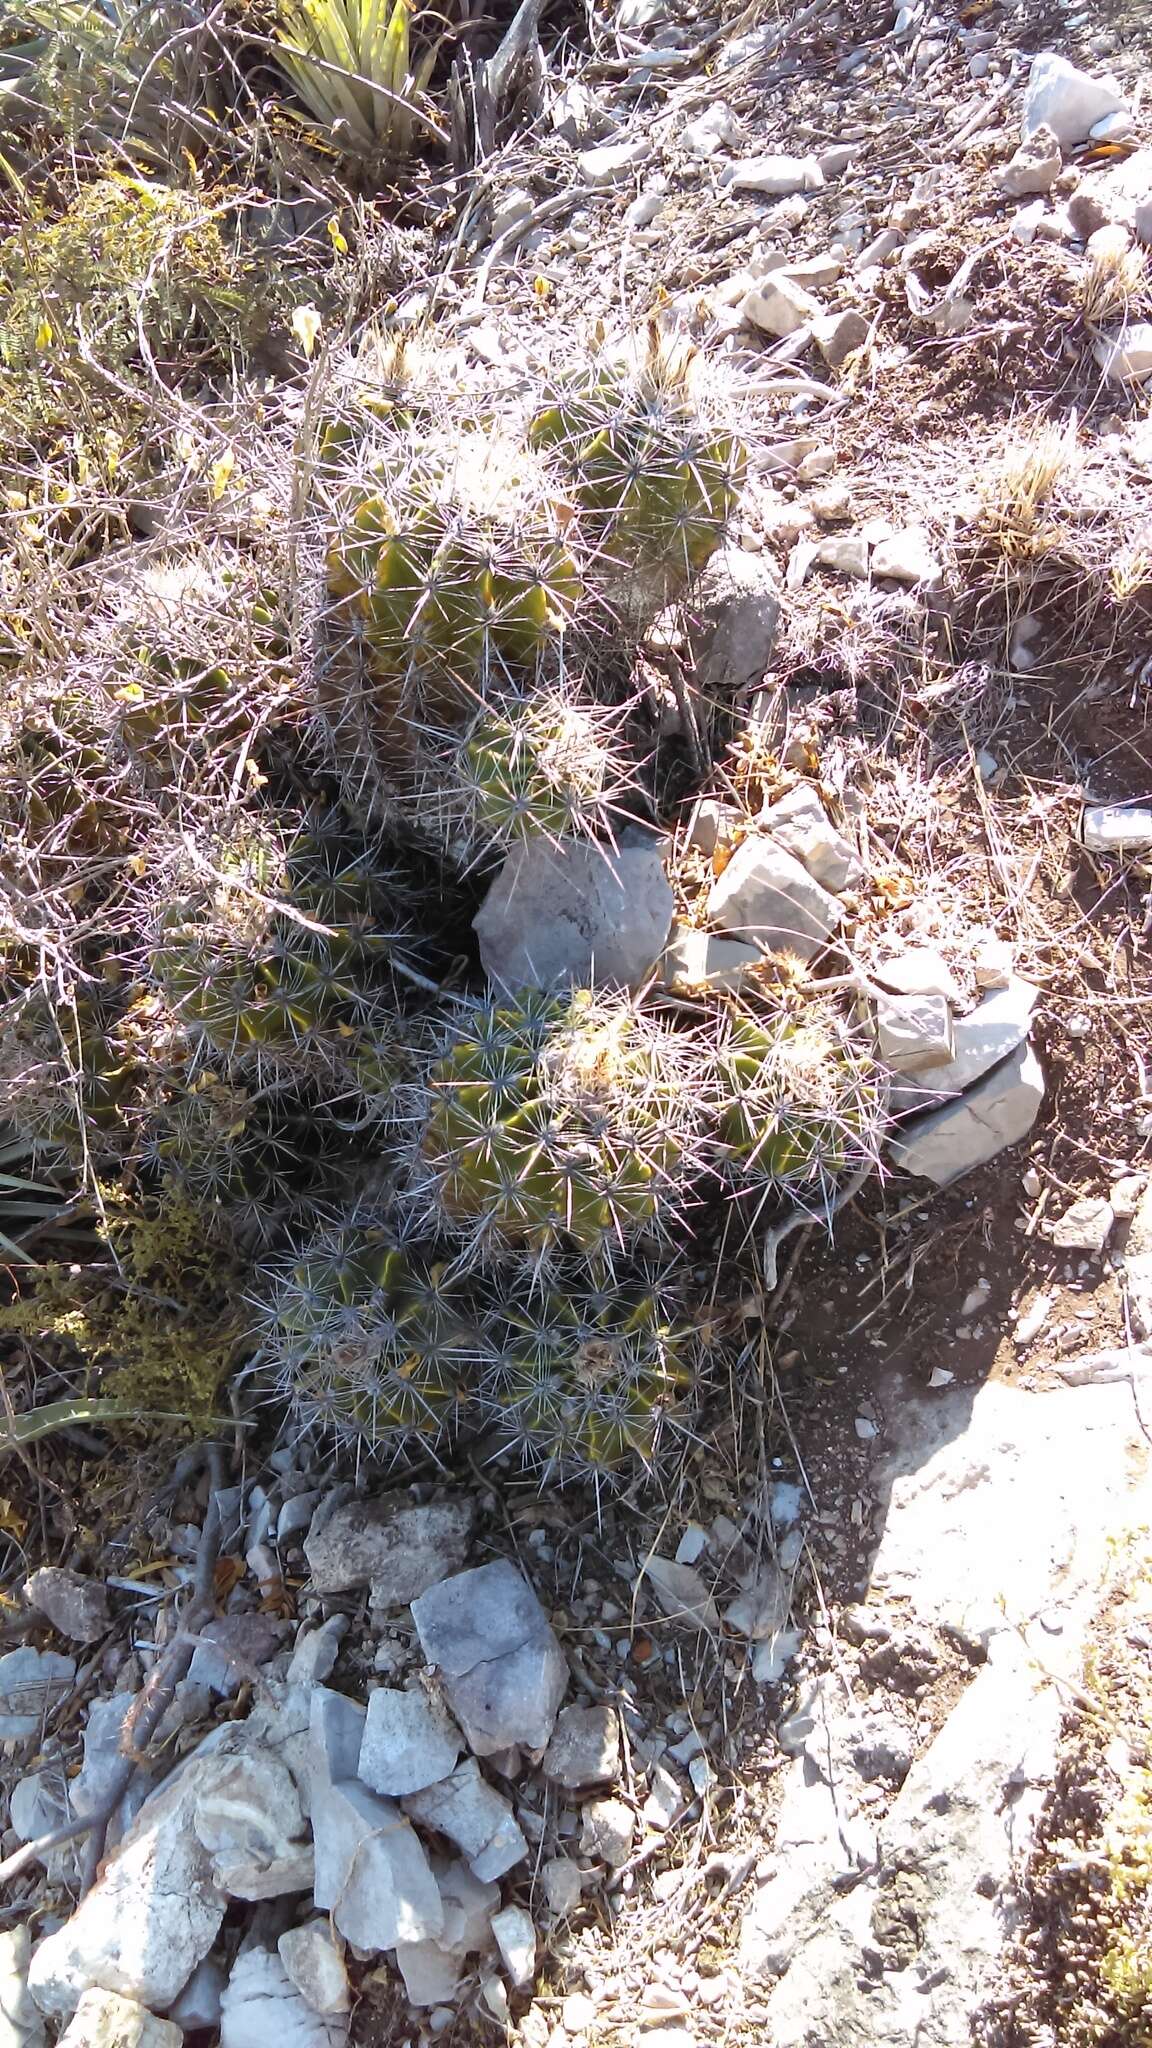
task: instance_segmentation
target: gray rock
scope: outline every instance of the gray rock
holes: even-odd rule
[[[912,585],[935,583],[942,577],[942,566],[931,551],[927,534],[922,527],[908,527],[876,543],[871,556],[871,572],[874,579],[888,579]]]
[[[735,146],[742,140],[742,126],[725,102],[715,101],[699,116],[685,124],[679,136],[682,146],[698,157],[711,158],[723,148]]]
[[[527,1856],[527,1843],[517,1823],[510,1803],[483,1779],[476,1760],[469,1758],[444,1780],[407,1797],[403,1802],[404,1811],[422,1825],[444,1834],[463,1853],[474,1876],[490,1883]]]
[[[531,1915],[521,1906],[511,1905],[494,1915],[491,1923],[494,1936],[503,1962],[514,1987],[522,1989],[531,1983],[535,1973],[536,1957],[536,1939]]]
[[[502,1559],[444,1581],[412,1603],[412,1613],[426,1658],[441,1669],[446,1700],[476,1755],[491,1755],[514,1745],[541,1751],[549,1739],[568,1678],[567,1663],[536,1595],[514,1566]]]
[[[911,1120],[889,1144],[890,1156],[905,1171],[945,1186],[1023,1139],[1035,1121],[1045,1092],[1042,1070],[1034,1051],[1025,1043],[980,1083],[952,1103]]]
[[[567,1857],[557,1856],[548,1860],[541,1868],[540,1879],[546,1903],[550,1912],[560,1918],[568,1917],[578,1906],[582,1897],[582,1886],[579,1868]]]
[[[743,323],[778,338],[783,338],[795,333],[819,318],[824,311],[822,303],[784,273],[771,273],[746,293],[740,305],[740,317]]]
[[[569,1791],[615,1783],[620,1771],[620,1735],[618,1719],[614,1710],[606,1706],[586,1707],[571,1704],[560,1712],[553,1735],[542,1761],[543,1774],[551,1782]]]
[[[183,2031],[218,2030],[223,1990],[227,1982],[227,1970],[215,1956],[208,1956],[196,1967],[187,1983],[168,2009],[168,2015]]]
[[[83,1738],[83,1761],[80,1773],[72,1782],[70,1790],[71,1805],[77,1814],[91,1813],[105,1806],[122,1761],[121,1745],[126,1717],[136,1702],[136,1694],[122,1693],[91,1701]],[[115,1846],[141,1809],[154,1787],[156,1773],[141,1766],[118,1806],[109,1827],[107,1839],[109,1847]]]
[[[620,834],[615,848],[584,839],[551,845],[536,841],[516,846],[506,858],[473,922],[485,971],[499,988],[609,985],[631,988],[643,982],[666,944],[675,901],[664,868],[665,841],[631,827]]]
[[[1086,808],[1082,816],[1081,835],[1084,846],[1092,851],[1114,853],[1125,851],[1138,852],[1152,848],[1152,807],[1130,805],[1095,805]]]
[[[370,1695],[358,1766],[358,1776],[376,1792],[397,1796],[415,1792],[448,1776],[454,1768],[463,1745],[460,1733],[443,1707],[423,1688],[409,1690],[379,1689]]]
[[[957,1019],[953,1026],[954,1051],[951,1060],[920,1069],[915,1076],[893,1084],[890,1105],[899,1112],[925,1107],[941,1099],[957,1097],[1013,1052],[1027,1037],[1038,990],[1022,979],[1013,977],[1007,986],[990,991],[967,1016]]]
[[[25,1583],[24,1594],[27,1602],[45,1616],[57,1632],[72,1640],[86,1644],[96,1641],[109,1627],[110,1619],[106,1589],[102,1584],[69,1570],[45,1566],[33,1573]]]
[[[21,1740],[41,1734],[45,1717],[67,1692],[75,1676],[76,1666],[74,1658],[49,1651],[42,1652],[29,1647],[21,1647],[0,1656],[0,1740]]]
[[[403,1495],[392,1494],[340,1502],[326,1515],[318,1511],[304,1545],[314,1590],[322,1594],[340,1593],[370,1586],[375,1607],[406,1605],[461,1565],[466,1557],[474,1510],[470,1499],[459,1499],[419,1506],[411,1505]]]
[[[1106,168],[1085,172],[1067,203],[1067,217],[1071,228],[1081,240],[1088,241],[1093,234],[1108,226],[1123,229],[1144,244],[1152,243],[1152,148],[1145,147]]]
[[[312,1789],[356,1777],[366,1721],[366,1710],[356,1702],[328,1688],[319,1686],[313,1689],[309,1701],[308,1777]]]
[[[818,161],[813,155],[800,158],[785,155],[765,155],[738,163],[729,189],[737,192],[746,191],[777,197],[819,190],[824,186],[825,178]]]
[[[337,1613],[330,1616],[317,1627],[302,1628],[297,1635],[287,1673],[287,1685],[300,1695],[322,1682],[330,1675],[338,1658],[341,1642],[348,1629],[349,1616]]]
[[[996,181],[1005,196],[1016,199],[1048,193],[1062,171],[1063,161],[1060,143],[1050,127],[1042,123],[1023,139],[1011,160],[996,173]]]
[[[688,1802],[680,1781],[663,1763],[652,1764],[649,1775],[649,1790],[642,1809],[643,1819],[649,1827],[662,1831],[669,1829],[682,1814]]]
[[[632,1809],[618,1798],[603,1798],[592,1801],[583,1808],[580,1844],[582,1854],[605,1863],[611,1868],[620,1868],[630,1856],[635,1836],[636,1821]]]
[[[1152,376],[1152,322],[1129,322],[1113,333],[1100,336],[1094,345],[1094,355],[1106,380],[1115,383],[1142,383]]]
[[[169,2007],[216,1939],[228,1902],[213,1880],[212,1857],[196,1835],[194,1824],[197,1793],[205,1785],[204,1759],[196,1758],[197,1772],[182,1769],[146,1801],[104,1873],[63,1926],[40,1943],[32,1959],[28,1985],[42,2012],[58,2018],[72,2013],[85,1990],[97,1984],[156,2010]]]
[[[955,1051],[954,1030],[951,1008],[943,996],[894,997],[881,994],[876,1003],[877,1048],[881,1058],[898,1072],[909,1073],[951,1062]]]
[[[0,2048],[42,2048],[45,2038],[43,2019],[28,1990],[27,1979],[31,1948],[30,1930],[25,1923],[0,1933]]]
[[[613,126],[612,118],[596,100],[588,88],[577,81],[572,81],[558,94],[549,111],[553,128],[560,137],[574,146],[590,144],[608,132]]]
[[[1099,1255],[1103,1252],[1115,1220],[1113,1208],[1106,1198],[1089,1197],[1074,1202],[1053,1225],[1052,1242],[1058,1249],[1087,1251]]]
[[[312,2010],[324,2014],[344,2013],[350,2009],[351,1997],[347,1973],[342,1954],[326,1921],[315,1918],[282,1934],[277,1944],[280,1960],[292,1984]]]
[[[611,186],[627,181],[637,174],[650,155],[649,145],[642,138],[637,140],[605,143],[579,152],[575,158],[582,182],[591,187]]]
[[[191,1821],[196,1837],[211,1856],[215,1886],[232,1896],[253,1899],[311,1888],[312,1879],[311,1846],[303,1841],[304,1817],[299,1795],[288,1767],[263,1746],[252,1741],[232,1755],[196,1756],[185,1767],[188,1783],[196,1795]]]
[[[818,350],[830,368],[838,370],[868,339],[870,324],[862,314],[852,308],[835,313],[821,314],[812,320],[812,335]]]
[[[1024,97],[1021,132],[1024,140],[1046,126],[1065,150],[1087,139],[1094,123],[1126,106],[1122,94],[1111,80],[1093,78],[1055,52],[1042,52],[1033,58]]]
[[[821,885],[834,895],[859,885],[865,873],[852,845],[832,824],[817,791],[809,783],[799,785],[761,813],[760,827],[796,858]]]
[[[343,2048],[348,2038],[348,2020],[343,2014],[319,2014],[309,2006],[289,1977],[279,1956],[263,1948],[253,1947],[241,1951],[234,1964],[222,1998],[219,2048]]]
[[[741,1593],[726,1607],[724,1619],[727,1626],[755,1642],[776,1639],[786,1627],[791,1607],[791,1581],[773,1560],[769,1559],[743,1577]]]
[[[465,1956],[479,1952],[490,1946],[490,1923],[492,1914],[500,1905],[500,1887],[495,1881],[479,1880],[465,1861],[456,1860],[445,1866],[437,1865],[436,1870],[444,1912],[444,1927],[438,1944],[454,1955]]]
[[[403,1980],[408,2001],[413,2007],[422,2008],[451,2005],[456,2002],[461,1972],[459,1961],[435,1941],[398,1944],[393,1953],[394,1960]]]
[[[707,986],[714,988],[739,989],[765,964],[761,948],[686,927],[675,928],[661,961],[660,974],[664,986],[679,989]]]
[[[873,978],[882,986],[896,993],[909,996],[939,994],[955,1006],[961,1003],[961,992],[954,975],[941,954],[931,948],[912,948],[873,968]]]
[[[68,1780],[61,1761],[57,1759],[19,1779],[12,1785],[9,1800],[9,1824],[23,1843],[32,1842],[56,1830],[72,1817]],[[61,1851],[50,1851],[45,1853],[47,1864],[59,1856]]]
[[[156,2017],[142,2005],[113,1992],[94,1987],[83,1994],[68,2025],[59,2038],[59,2048],[182,2048],[183,2032],[178,2024]]]
[[[392,1948],[397,1942],[439,1937],[444,1918],[440,1892],[422,1845],[397,1804],[377,1796],[356,1781],[341,1781],[314,1793],[312,1807],[315,1859],[314,1901],[318,1910],[331,1913],[335,1928],[354,1946],[371,1951]]]
[[[774,648],[781,602],[771,558],[729,546],[714,553],[694,599],[694,622],[691,637],[696,687],[706,695],[731,693],[762,682]]]
[[[771,839],[754,836],[745,841],[736,851],[708,895],[709,920],[724,932],[745,935],[767,950],[791,952],[806,961],[821,951],[840,924],[842,914],[839,902],[812,877],[802,863]]]
[[[272,1616],[257,1612],[221,1616],[209,1621],[201,1632],[188,1672],[189,1683],[203,1685],[223,1697],[234,1695],[244,1683],[255,1680],[259,1669],[277,1653],[289,1633],[288,1625]]]

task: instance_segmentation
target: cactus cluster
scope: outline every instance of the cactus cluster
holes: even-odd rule
[[[488,1000],[464,1007],[429,1078],[429,1107],[415,1167],[432,1225],[488,1257],[518,1247],[539,1255],[572,1248],[607,1260],[628,1245],[673,1233],[692,1173],[695,1113],[688,1081],[688,1040],[626,999],[603,999],[583,990],[572,997],[531,994],[510,1001]]]
[[[622,815],[671,824],[695,763],[654,737],[640,642],[659,611],[683,596],[722,538],[741,476],[738,439],[711,419],[688,362],[651,335],[628,361],[597,350],[586,368],[498,409],[476,390],[450,401],[444,364],[376,336],[327,393],[319,356],[305,481],[281,556],[267,534],[184,557],[148,548],[89,598],[98,623],[89,662],[58,682],[45,656],[39,701],[0,741],[0,1076],[22,1135],[156,1210],[194,1217],[243,1264],[259,1370],[299,1421],[368,1454],[437,1453],[462,1430],[548,1474],[649,1470],[688,1431],[700,1355],[690,1256],[697,1224],[770,1201],[824,1211],[843,1178],[875,1156],[884,1108],[871,1060],[834,1009],[800,987],[735,997],[665,988],[478,991],[470,926],[489,873],[504,855],[610,840]]]
[[[257,1307],[264,1362],[304,1423],[378,1452],[420,1440],[435,1444],[449,1432],[481,1358],[482,1340],[444,1269],[405,1252],[392,1234],[354,1211],[347,1221],[320,1231],[272,1269]]]
[[[795,1202],[824,1214],[843,1178],[877,1161],[885,1118],[885,1095],[881,1072],[867,1044],[829,1007],[809,1002],[764,1015],[740,1010],[730,1016],[717,1055],[725,1173],[734,1186],[764,1191],[784,1188]]]

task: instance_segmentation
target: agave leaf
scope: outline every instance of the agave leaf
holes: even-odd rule
[[[136,1402],[111,1398],[96,1398],[88,1400],[65,1400],[44,1405],[25,1414],[0,1423],[0,1447],[22,1447],[68,1427],[91,1422],[98,1423],[117,1420],[149,1420],[166,1419],[188,1421],[193,1418],[184,1411],[141,1410]],[[213,1417],[207,1419],[217,1424],[233,1426],[233,1419]]]

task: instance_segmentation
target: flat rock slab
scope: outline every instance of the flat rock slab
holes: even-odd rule
[[[394,1797],[413,1793],[448,1776],[454,1768],[464,1741],[445,1709],[421,1688],[405,1691],[382,1687],[369,1696],[366,1723],[358,1761],[358,1776],[374,1790]]]
[[[74,1658],[49,1651],[41,1651],[25,1646],[0,1656],[0,1740],[22,1740],[39,1734],[46,1714],[62,1699],[75,1678],[76,1666]]]
[[[768,557],[750,554],[739,548],[722,548],[712,556],[694,600],[691,642],[695,665],[695,687],[706,694],[730,693],[762,682],[774,648],[780,612],[780,597],[774,569]]]
[[[1031,984],[1013,977],[1006,986],[992,991],[966,1016],[956,1020],[953,1026],[953,1054],[950,1060],[917,1069],[915,1077],[893,1083],[890,1100],[893,1111],[906,1111],[958,1096],[1016,1050],[1027,1037],[1038,992]]]
[[[414,1819],[446,1836],[464,1854],[472,1875],[487,1883],[497,1879],[527,1855],[527,1842],[516,1822],[510,1803],[484,1780],[475,1759],[467,1759],[448,1778],[404,1799],[404,1811]]]
[[[405,1605],[458,1569],[466,1558],[473,1517],[472,1502],[459,1500],[413,1506],[402,1496],[386,1496],[345,1501],[316,1516],[303,1546],[316,1592],[323,1594],[341,1593],[371,1586],[374,1607]]]
[[[761,828],[805,866],[811,876],[832,894],[838,894],[862,881],[864,871],[853,847],[831,822],[817,791],[809,785],[801,784],[760,814]]]
[[[508,855],[474,920],[483,965],[494,985],[507,990],[603,985],[633,988],[643,983],[663,949],[671,928],[675,899],[664,868],[665,840],[652,835],[625,831],[614,848],[585,839],[554,846],[542,841],[519,846]]]
[[[436,1938],[443,1931],[443,1910],[439,1890],[425,1851],[413,1828],[395,1803],[375,1795],[357,1781],[339,1781],[314,1796],[312,1814],[315,1848],[315,1903],[318,1910],[331,1913],[334,1925],[346,1940],[367,1951],[388,1949],[398,1942]]]
[[[727,933],[754,941],[767,951],[791,953],[806,961],[822,950],[841,922],[842,912],[837,899],[818,883],[799,859],[768,837],[753,836],[743,842],[713,885],[708,898],[708,916],[713,925]]]
[[[1147,1521],[1149,1457],[1126,1386],[1116,1385],[1034,1394],[996,1382],[927,1396],[895,1373],[879,1392],[896,1441],[872,1476],[886,1515],[863,1617],[873,1614],[931,1641],[941,1628],[969,1647],[971,1676],[936,1737],[912,1760],[898,1721],[860,1721],[860,1703],[841,1683],[818,1681],[796,1725],[795,1758],[785,1776],[776,1843],[776,1873],[754,1899],[740,1934],[744,1975],[778,1979],[768,1998],[764,2036],[778,2048],[949,2048],[974,2037],[976,2016],[996,1985],[1019,1912],[1016,1887],[1055,1768],[1068,1685],[1076,1683],[1115,1543]],[[901,1787],[874,1836],[862,1793],[879,1775]]]
[[[944,1186],[983,1164],[1026,1136],[1036,1119],[1044,1094],[1044,1081],[1039,1059],[1026,1043],[983,1080],[958,1099],[910,1120],[888,1144],[890,1156],[904,1171]]]
[[[510,1562],[498,1560],[442,1582],[412,1603],[412,1613],[426,1658],[441,1669],[446,1700],[476,1755],[492,1755],[515,1744],[536,1751],[548,1743],[568,1678],[567,1663],[546,1616],[531,1587]]]

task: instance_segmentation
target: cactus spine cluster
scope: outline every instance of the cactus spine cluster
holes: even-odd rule
[[[267,1293],[257,1304],[265,1358],[277,1385],[305,1424],[378,1451],[417,1440],[435,1445],[449,1433],[480,1358],[482,1342],[442,1269],[409,1256],[386,1231],[354,1213],[348,1221],[320,1232],[273,1269]]]
[[[694,1112],[685,1081],[685,1045],[677,1034],[626,999],[598,999],[585,991],[572,996],[528,995],[505,1002],[490,1000],[465,1008],[430,1076],[428,1112],[417,1163],[433,1225],[488,1256],[519,1247],[540,1254],[571,1248],[605,1258],[646,1236],[667,1235],[673,1228],[691,1171]]]

